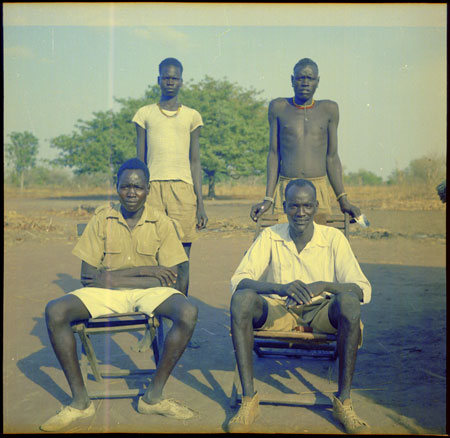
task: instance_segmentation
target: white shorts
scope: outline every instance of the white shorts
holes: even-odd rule
[[[70,294],[77,296],[84,304],[93,318],[103,315],[113,313],[142,312],[152,317],[155,309],[172,295],[177,294],[184,296],[182,293],[175,289],[167,287],[157,287],[145,289],[109,289],[90,287],[86,287],[70,292]]]

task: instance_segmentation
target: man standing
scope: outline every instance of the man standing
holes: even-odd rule
[[[191,304],[183,294],[177,290],[177,269],[187,258],[171,220],[162,213],[146,205],[149,177],[147,165],[135,157],[124,163],[117,173],[117,191],[121,205],[99,207],[72,252],[82,260],[81,281],[84,287],[49,302],[45,310],[45,315],[50,341],[70,386],[73,398],[71,403],[39,427],[45,431],[59,431],[78,419],[92,417],[95,413],[95,407],[88,395],[78,361],[75,336],[71,327],[72,322],[111,313],[143,312],[148,315],[159,315],[172,320],[172,326],[164,341],[163,352],[153,377],[145,393],[138,401],[138,412],[145,414],[158,414],[185,420],[194,416],[193,411],[174,400],[162,398],[163,388],[173,369],[183,353],[193,333],[197,319],[197,308]]]
[[[243,391],[243,400],[240,410],[229,422],[229,432],[247,432],[259,413],[259,395],[254,391],[252,354],[254,329],[282,331],[292,331],[298,326],[308,326],[317,332],[336,333],[339,361],[338,392],[333,396],[333,416],[343,424],[347,433],[358,433],[366,430],[367,424],[355,415],[350,397],[351,385],[355,367],[357,351],[362,342],[362,325],[360,321],[360,305],[371,300],[371,286],[362,272],[346,238],[340,230],[313,222],[318,206],[315,187],[310,181],[299,179],[288,182],[285,192],[284,210],[288,221],[266,229],[260,234],[245,255],[231,280],[232,296],[230,309],[231,313],[231,330],[236,359]]]
[[[195,110],[181,104],[178,100],[178,94],[183,83],[182,76],[183,66],[176,58],[167,58],[160,63],[158,81],[161,91],[160,102],[141,107],[132,119],[136,126],[137,142],[137,157],[148,164],[150,172],[150,189],[148,201],[153,208],[158,208],[174,220],[186,253],[189,259],[192,242],[196,239],[196,229],[204,229],[208,220],[204,207],[202,195],[199,141],[200,130],[203,125],[201,115]],[[181,289],[187,296],[189,281],[189,261],[182,264],[179,272]]]
[[[264,201],[253,206],[250,215],[254,222],[272,206],[272,213],[283,216],[284,189],[290,180],[300,178],[310,180],[316,187],[319,206],[316,218],[317,223],[326,224],[326,218],[331,212],[326,177],[327,177],[333,189],[342,212],[347,212],[353,217],[359,217],[360,209],[350,203],[344,189],[342,179],[342,168],[337,148],[337,130],[339,119],[338,103],[328,100],[315,101],[313,97],[319,83],[319,74],[317,64],[309,58],[304,58],[295,65],[291,81],[295,97],[274,99],[270,104],[268,114],[270,129],[270,142],[267,160],[267,173],[266,194]]]

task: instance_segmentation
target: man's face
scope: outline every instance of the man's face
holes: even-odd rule
[[[162,95],[168,97],[173,97],[177,96],[180,89],[182,85],[182,77],[180,68],[170,65],[163,67],[160,75],[158,78],[158,83],[160,87]]]
[[[139,169],[127,169],[122,173],[117,186],[117,190],[120,202],[123,208],[130,213],[138,212],[144,206],[148,193],[148,187],[143,170]]]
[[[297,68],[294,73],[291,77],[292,84],[296,98],[301,101],[306,101],[313,97],[319,83],[319,78],[317,69],[311,65],[305,65],[307,66]]]
[[[287,216],[290,228],[297,234],[302,234],[308,229],[313,226],[313,219],[317,210],[318,204],[312,188],[308,186],[299,187],[299,186],[294,185],[289,188],[284,205],[284,210]]]

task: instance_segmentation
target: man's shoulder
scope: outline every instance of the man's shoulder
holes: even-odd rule
[[[150,103],[140,107],[136,112],[137,113],[146,113],[144,114],[150,113],[155,110],[156,107],[157,109],[157,104],[155,103]]]
[[[270,101],[269,105],[272,109],[283,108],[289,105],[289,101],[287,100],[290,98],[283,97],[279,97]]]
[[[324,99],[322,100],[316,100],[315,103],[318,108],[322,108],[326,110],[332,111],[338,109],[338,103],[332,100]]]
[[[197,110],[191,107],[187,106],[183,104],[182,105],[182,110],[186,112],[186,113],[195,114],[195,113],[199,114],[201,113]]]
[[[103,204],[96,208],[94,212],[94,216],[99,217],[105,216],[103,217],[105,217],[111,214],[115,214],[114,215],[118,214],[119,208],[119,204],[111,201],[111,202]]]
[[[264,238],[271,240],[287,240],[289,237],[289,233],[288,229],[289,225],[288,223],[281,223],[266,228],[262,231],[260,235]]]
[[[318,238],[324,243],[331,244],[329,245],[338,244],[342,239],[346,239],[344,233],[340,230],[332,226],[323,225],[314,223],[315,230],[317,230]]]

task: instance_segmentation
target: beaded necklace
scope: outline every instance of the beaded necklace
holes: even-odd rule
[[[303,109],[312,109],[315,104],[314,98],[312,101],[310,105],[298,105],[295,101],[295,95],[293,98],[293,103],[296,108]]]
[[[174,117],[176,117],[180,111],[182,106],[180,103],[175,113],[170,115],[166,114],[162,108],[161,109],[160,103],[157,103],[157,105],[161,113],[165,116],[169,118]],[[168,109],[167,111],[169,111]]]

